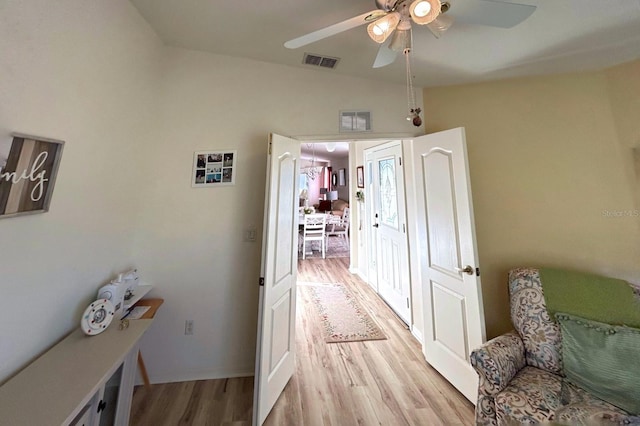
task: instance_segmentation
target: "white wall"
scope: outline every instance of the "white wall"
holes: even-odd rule
[[[159,74],[160,42],[127,0],[86,0],[28,1],[0,1],[0,138],[7,140],[11,131],[65,140],[66,142],[49,213],[0,220],[0,291],[0,383],[6,379],[78,325],[81,312],[95,297],[97,289],[117,272],[132,265],[131,248],[140,177],[150,171],[141,154],[141,149],[153,141],[154,127],[152,123]]]
[[[375,133],[407,133],[416,131],[406,120],[405,88],[401,85],[392,85],[335,75],[328,71],[306,70],[171,48],[166,51],[158,124],[161,135],[150,152],[148,161],[156,166],[153,181],[142,193],[143,201],[135,246],[135,260],[143,275],[157,286],[152,294],[165,298],[152,329],[144,339],[142,348],[152,381],[174,381],[187,379],[252,374],[254,367],[254,359],[261,243],[242,242],[243,230],[253,225],[262,233],[265,171],[268,133],[274,132],[286,135],[326,135],[327,139],[336,139],[339,110],[366,109],[373,111]],[[238,173],[235,187],[191,189],[190,181],[193,151],[209,149],[238,149]],[[184,336],[184,323],[188,318],[195,321],[194,336]]]
[[[10,376],[74,328],[85,306],[94,299],[97,289],[119,271],[137,265],[144,280],[157,285],[153,294],[166,300],[142,346],[150,374],[155,381],[228,376],[252,373],[255,348],[260,242],[242,242],[244,228],[255,225],[261,235],[268,132],[338,139],[337,120],[340,109],[370,109],[376,118],[373,135],[414,132],[406,120],[405,87],[334,75],[329,71],[304,70],[165,47],[126,0],[11,1],[0,2],[0,99],[0,138],[14,131],[66,140],[50,213],[0,220],[0,240],[5,248],[0,259],[2,298],[0,305],[0,382]],[[238,150],[238,173],[235,187],[191,189],[190,180],[193,151],[220,148]],[[184,320],[195,320],[194,336],[184,336]]]

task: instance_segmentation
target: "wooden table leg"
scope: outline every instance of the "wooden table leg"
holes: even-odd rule
[[[144,385],[147,390],[151,390],[152,386],[149,380],[148,374],[140,351],[138,353],[137,363],[140,370]]]

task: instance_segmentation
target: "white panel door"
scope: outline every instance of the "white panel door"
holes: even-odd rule
[[[458,128],[416,138],[413,142],[413,155],[416,177],[417,210],[422,285],[424,300],[424,320],[425,326],[423,350],[426,360],[474,404],[477,398],[478,378],[469,361],[470,352],[486,340],[481,285],[479,271],[464,128]]]
[[[266,180],[265,207],[259,309],[254,392],[253,425],[261,425],[264,421],[292,375],[295,367],[295,328],[298,222],[298,201],[300,141],[273,134],[270,137]]]
[[[402,162],[402,148],[399,140],[382,148],[372,148],[373,197],[375,210],[374,221],[376,244],[377,285],[379,294],[407,325],[411,323],[409,266],[408,259],[408,244],[406,230],[406,216],[403,167]]]

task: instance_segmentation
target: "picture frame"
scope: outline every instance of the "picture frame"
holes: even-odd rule
[[[338,186],[346,186],[346,169],[342,168],[340,168],[338,174]]]
[[[363,188],[365,187],[364,182],[364,167],[362,166],[357,166],[357,187],[359,188]]]
[[[235,185],[237,157],[237,150],[211,150],[207,151],[194,151],[193,170],[191,178],[191,186],[195,188],[225,186]]]
[[[17,133],[12,133],[10,142],[0,140],[0,218],[5,218],[28,214],[43,213],[49,210],[58,170],[65,142],[53,139]]]

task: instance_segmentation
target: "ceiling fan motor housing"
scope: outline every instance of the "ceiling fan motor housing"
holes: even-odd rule
[[[375,0],[376,8],[382,10],[388,11],[392,11],[398,2],[398,0]]]

